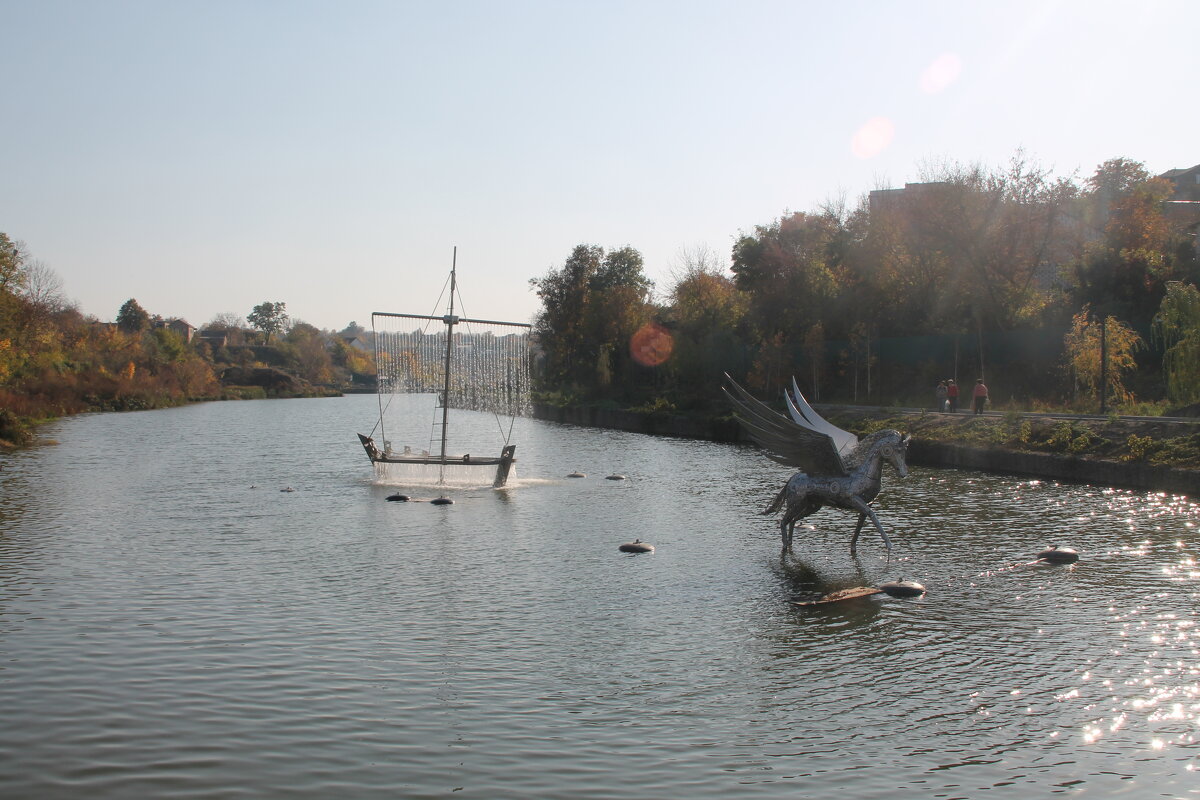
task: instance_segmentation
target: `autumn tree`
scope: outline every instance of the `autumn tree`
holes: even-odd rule
[[[721,384],[725,372],[742,372],[745,349],[742,338],[747,306],[747,296],[737,288],[732,278],[727,275],[714,254],[703,247],[681,252],[681,264],[673,273],[674,284],[670,291],[667,318],[675,337],[675,348],[670,367],[674,382],[685,396],[702,396]]]
[[[980,165],[945,164],[925,169],[926,183],[899,207],[902,242],[896,253],[911,262],[910,268],[901,261],[896,268],[903,276],[907,271],[924,291],[913,298],[928,308],[932,330],[950,332],[970,326],[978,333],[985,329],[1009,330],[1035,320],[1047,299],[1038,279],[1046,265],[1059,259],[1057,231],[1076,188],[1068,179],[1054,179],[1049,171],[1029,161],[1019,152],[1004,168],[989,170]]]
[[[23,250],[22,244],[11,239],[7,234],[0,232],[0,293],[15,294],[25,287],[25,278],[24,263],[27,257]]]
[[[347,371],[352,381],[357,377],[364,377],[375,376],[377,372],[373,352],[361,349],[350,342],[347,331],[353,330],[353,323],[333,339],[331,355],[334,365]],[[360,326],[357,330],[366,333]]]
[[[1187,254],[1181,254],[1175,242],[1176,236],[1163,213],[1163,202],[1171,195],[1172,185],[1164,179],[1152,177],[1141,164],[1124,158],[1105,161],[1087,182],[1082,215],[1090,223],[1092,236],[1073,265],[1076,299],[1127,317],[1142,325],[1149,322],[1166,291],[1166,283],[1187,277]]]
[[[327,337],[313,325],[297,320],[291,327],[287,334],[284,346],[288,354],[289,364],[300,377],[313,384],[328,384],[333,382],[333,360],[329,351]]]
[[[1110,315],[1102,318],[1094,318],[1090,307],[1086,306],[1072,318],[1072,326],[1064,340],[1067,366],[1077,384],[1081,385],[1103,405],[1106,397],[1101,397],[1101,386],[1105,387],[1103,393],[1122,405],[1133,401],[1133,394],[1123,385],[1123,375],[1136,367],[1134,352],[1142,346],[1142,340],[1127,324]]]

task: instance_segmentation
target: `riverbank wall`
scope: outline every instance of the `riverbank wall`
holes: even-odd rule
[[[1200,499],[1200,470],[1181,469],[1133,461],[1120,461],[934,441],[914,436],[909,447],[908,463],[914,466],[975,470],[1047,480],[1166,492]],[[749,443],[736,420],[728,417],[703,418],[659,413],[646,414],[627,410],[581,406],[555,406],[535,404],[534,417],[546,421],[656,435],[734,443]]]

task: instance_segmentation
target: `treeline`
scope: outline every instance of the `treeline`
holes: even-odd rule
[[[275,315],[258,318],[263,327],[255,330],[234,315],[221,315],[196,333],[186,322],[154,316],[131,298],[119,310],[114,324],[86,316],[64,298],[60,279],[21,243],[0,232],[0,444],[22,444],[29,440],[31,422],[87,411],[149,409],[196,400],[326,392],[371,379],[374,372],[372,358],[353,344],[354,325],[337,335],[298,321],[289,325],[282,303],[263,303]]]
[[[1041,406],[1096,408],[1102,392],[1109,403],[1185,404],[1200,400],[1200,304],[1195,286],[1200,275],[1194,216],[1200,204],[1170,203],[1175,186],[1126,158],[1107,161],[1085,180],[1056,177],[1019,155],[1001,169],[945,164],[926,169],[921,182],[865,196],[856,206],[833,202],[813,211],[790,213],[736,237],[729,272],[715,253],[701,249],[682,253],[669,287],[655,296],[637,249],[578,245],[562,265],[531,281],[543,304],[535,326],[543,356],[539,372],[542,390],[580,400],[678,409],[718,403],[723,372],[769,395],[796,376],[805,392],[815,399],[929,406],[939,380],[986,378],[996,405],[1029,409]]]

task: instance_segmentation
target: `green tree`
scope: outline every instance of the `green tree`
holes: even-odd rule
[[[545,356],[545,375],[553,383],[578,381],[588,368],[584,357],[585,337],[582,323],[589,296],[592,276],[599,270],[604,256],[603,247],[581,244],[576,246],[561,268],[551,269],[541,279],[531,279],[530,284],[542,302],[542,309],[534,321],[534,330]]]
[[[1200,401],[1200,293],[1194,285],[1174,281],[1167,284],[1166,294],[1153,321],[1152,335],[1165,349],[1163,366],[1167,379],[1168,396],[1177,403],[1192,403]]]
[[[151,338],[157,351],[157,358],[167,362],[180,362],[184,360],[187,354],[187,346],[180,334],[166,327],[161,327],[154,330]]]
[[[270,344],[271,334],[283,331],[289,319],[286,310],[286,304],[282,302],[275,302],[265,301],[255,307],[247,316],[247,320],[251,326],[263,332],[266,338],[266,343]]]
[[[131,298],[124,303],[119,310],[116,319],[117,327],[122,331],[128,333],[138,333],[147,329],[150,324],[150,315],[136,300]]]
[[[630,376],[630,345],[635,332],[651,318],[649,297],[653,284],[644,273],[644,259],[637,249],[627,246],[606,253],[598,269],[590,276],[583,323],[585,337],[584,350],[595,363],[595,374],[590,378],[594,386],[608,387],[616,377],[622,385],[628,385]]]
[[[838,291],[837,273],[842,239],[840,221],[833,215],[794,213],[765,226],[757,226],[752,234],[742,234],[734,244],[732,256],[732,269],[737,287],[749,294],[752,317],[763,341],[781,332],[787,342],[798,343],[809,326],[821,318]]]
[[[534,330],[544,354],[544,377],[549,385],[570,385],[589,393],[601,391],[621,378],[620,385],[630,385],[630,340],[634,332],[648,320],[652,309],[648,298],[653,284],[644,274],[644,259],[637,250],[628,246],[607,252],[600,246],[581,244],[576,246],[561,268],[549,270],[545,276],[529,281],[542,301],[542,309],[535,319]]]

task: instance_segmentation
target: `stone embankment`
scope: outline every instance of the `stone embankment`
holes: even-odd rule
[[[1152,463],[1145,460],[1031,451],[998,444],[948,441],[922,434],[920,422],[926,415],[859,411],[837,410],[835,423],[848,428],[854,427],[846,417],[861,416],[859,421],[886,418],[912,434],[908,461],[915,466],[976,470],[1050,480],[1160,491],[1200,498],[1200,470]],[[748,442],[736,421],[730,417],[697,417],[582,406],[563,407],[537,404],[533,416],[547,421],[656,435],[726,442]],[[1179,436],[1200,432],[1200,422],[1141,422],[1122,420],[1119,427],[1122,438],[1131,434],[1162,438],[1176,431]],[[992,416],[986,418],[996,425],[1000,418]],[[833,418],[833,409],[821,409]],[[964,425],[973,424],[962,414]],[[984,423],[984,418],[976,418],[974,422]],[[1108,425],[1101,420],[1096,426]]]

